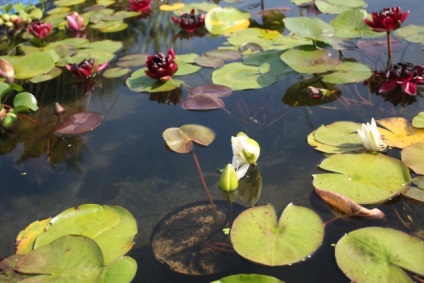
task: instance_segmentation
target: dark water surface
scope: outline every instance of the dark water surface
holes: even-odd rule
[[[216,140],[208,148],[195,147],[207,183],[215,199],[222,199],[217,183],[220,175],[217,169],[230,162],[232,155],[230,138],[242,130],[261,145],[261,155],[257,163],[263,179],[263,189],[258,205],[271,203],[279,213],[290,203],[312,208],[326,221],[333,216],[313,191],[311,175],[320,172],[317,166],[324,158],[323,154],[314,150],[306,141],[307,135],[321,125],[341,120],[348,120],[362,123],[374,118],[401,116],[410,119],[424,109],[422,97],[407,107],[394,106],[380,97],[369,94],[369,89],[361,83],[341,86],[342,96],[348,98],[357,90],[371,101],[370,105],[353,102],[344,106],[338,101],[319,107],[290,107],[281,101],[286,89],[302,77],[298,74],[290,74],[271,86],[260,90],[235,91],[230,97],[225,98],[226,110],[199,112],[183,110],[180,106],[152,101],[147,93],[134,93],[126,87],[122,79],[100,79],[102,84],[91,98],[90,110],[107,115],[104,121],[95,131],[77,139],[69,147],[83,145],[83,149],[66,161],[52,166],[45,155],[21,158],[24,148],[20,144],[11,153],[0,156],[0,170],[2,178],[0,205],[0,259],[14,253],[14,241],[17,234],[33,221],[56,215],[67,208],[86,203],[112,204],[123,206],[136,217],[139,227],[136,243],[130,255],[138,261],[138,272],[135,282],[207,282],[220,278],[222,274],[204,278],[183,276],[170,272],[154,259],[149,242],[152,228],[169,212],[185,204],[206,199],[191,154],[177,154],[166,150],[162,134],[165,129],[186,124],[200,124],[215,130]],[[247,263],[236,270],[230,270],[227,274],[254,273],[270,274],[287,282],[349,282],[336,265],[333,245],[347,232],[370,225],[396,228],[412,233],[402,225],[395,213],[396,209],[401,210],[408,204],[421,222],[413,223],[412,230],[423,229],[424,205],[408,200],[398,198],[377,207],[387,215],[386,221],[352,220],[335,222],[327,226],[323,244],[310,259],[290,266],[270,268]],[[177,55],[193,52],[199,54],[223,44],[224,37],[207,37],[172,41],[179,29],[166,23],[165,15],[155,23],[148,19],[141,20],[121,35],[109,35],[112,40],[125,40],[125,47],[118,55],[165,52],[172,46]],[[420,0],[393,1],[369,1],[368,12],[398,5],[412,12],[405,24],[423,25],[424,9]],[[393,55],[393,62],[410,61],[417,65],[424,64],[422,45],[405,43],[403,49]],[[34,87],[34,92],[44,93],[46,103],[66,95],[70,86],[54,88],[49,83]],[[353,57],[373,67],[385,65],[385,54],[381,58],[367,56],[357,50],[344,52],[345,57]],[[210,83],[211,69],[204,69],[197,73],[183,78],[191,87]],[[297,16],[301,12],[286,0],[265,2],[265,8],[280,6],[293,7],[286,16]],[[236,4],[236,8],[247,9],[258,1],[247,1]],[[248,10],[260,21],[256,8]],[[184,88],[183,97],[187,96],[188,90]],[[324,14],[323,19],[332,18]]]

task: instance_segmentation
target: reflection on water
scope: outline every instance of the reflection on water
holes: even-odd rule
[[[271,203],[279,212],[290,202],[315,209],[325,221],[333,216],[313,192],[311,175],[319,172],[317,166],[323,158],[322,154],[315,151],[306,143],[307,134],[321,125],[340,120],[367,122],[371,116],[377,118],[401,115],[409,118],[424,109],[421,99],[405,107],[396,106],[378,96],[371,94],[368,86],[362,84],[341,86],[341,98],[320,106],[302,106],[292,107],[282,101],[288,88],[301,79],[301,75],[291,74],[269,87],[261,90],[237,91],[225,99],[226,109],[202,112],[185,111],[178,105],[181,93],[156,94],[134,93],[124,86],[122,79],[107,80],[99,78],[102,82],[94,89],[90,99],[90,110],[106,115],[102,125],[91,133],[77,138],[60,138],[50,134],[57,121],[47,120],[33,132],[28,131],[16,141],[1,134],[2,154],[0,158],[0,168],[3,178],[0,202],[0,224],[2,228],[0,235],[0,259],[13,253],[14,240],[19,231],[33,221],[55,215],[69,207],[85,203],[117,204],[127,208],[138,220],[139,230],[132,256],[138,261],[139,271],[135,282],[208,282],[221,276],[206,278],[190,278],[168,272],[156,261],[151,253],[149,240],[152,229],[162,217],[182,205],[206,199],[191,155],[177,154],[166,150],[162,135],[165,129],[191,123],[207,126],[216,132],[216,140],[208,148],[195,147],[206,181],[215,199],[223,199],[217,185],[220,174],[217,170],[232,160],[230,138],[242,130],[261,145],[261,156],[258,162],[263,182],[262,192],[258,204]],[[368,225],[390,226],[410,232],[422,232],[424,224],[415,219],[423,219],[422,205],[398,197],[389,204],[379,207],[387,215],[387,220],[379,222],[363,220],[338,220],[326,228],[325,241],[312,258],[292,266],[274,268],[262,267],[247,263],[235,272],[255,272],[272,275],[289,282],[348,282],[336,265],[332,246],[344,233]],[[141,52],[154,53],[173,46],[177,53],[202,52],[210,50],[222,43],[223,38],[194,37],[189,39],[177,36],[178,30],[166,25],[160,26],[165,17],[163,13],[154,24],[147,19],[135,20],[133,28],[125,33],[125,47],[119,55]],[[45,83],[33,88],[35,92],[45,92],[43,100],[44,111],[52,111],[47,107],[64,94],[70,91],[70,85],[56,86]],[[87,96],[73,89],[73,97],[62,103],[69,112],[87,108]],[[193,87],[209,82],[211,70],[205,69],[185,79],[186,83]],[[393,55],[403,56],[404,60],[415,60],[421,49],[407,46],[411,52]],[[357,51],[346,51],[344,57],[358,57]],[[52,118],[41,110],[33,114]],[[413,219],[405,214],[405,207],[412,211]],[[418,21],[417,14],[415,9],[410,21]],[[182,96],[186,97],[189,91],[182,87]],[[163,31],[149,36],[157,27]],[[120,40],[119,35],[109,35],[116,40]],[[410,0],[403,8],[408,9],[407,5],[414,5]],[[384,1],[390,5],[395,1]],[[284,6],[291,5],[285,0]]]

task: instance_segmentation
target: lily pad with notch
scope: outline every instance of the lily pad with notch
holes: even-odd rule
[[[214,131],[207,127],[201,125],[191,124],[187,124],[177,128],[170,128],[166,129],[163,133],[163,137],[168,147],[174,151],[180,153],[188,153],[192,151],[193,147],[192,141],[204,146],[208,146],[215,139],[215,135]]]
[[[225,86],[219,85],[205,85],[196,87],[191,90],[187,99],[183,101],[181,105],[183,109],[190,110],[209,110],[213,109],[224,108],[225,105],[221,97],[225,97],[230,95],[233,91],[231,89]]]

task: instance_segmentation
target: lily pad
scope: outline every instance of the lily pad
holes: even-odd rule
[[[115,78],[122,77],[126,75],[131,72],[131,70],[130,68],[126,68],[116,67],[114,68],[110,68],[105,71],[102,75],[103,77],[108,78]]]
[[[132,73],[126,81],[126,86],[133,91],[138,92],[147,92],[152,93],[169,91],[177,88],[184,82],[180,80],[172,79],[165,82],[158,81],[147,76],[144,71],[148,68],[142,68]]]
[[[55,63],[52,57],[46,52],[35,52],[24,56],[12,57],[13,61],[9,62],[13,65],[15,72],[15,78],[20,79],[27,79],[46,73],[50,71],[55,67]]]
[[[420,43],[424,43],[424,26],[422,25],[407,25],[396,30],[394,34],[396,37],[404,39],[411,42]]]
[[[336,36],[343,38],[367,38],[380,37],[382,33],[373,32],[363,19],[363,12],[359,9],[350,9],[350,8],[344,12],[343,12],[329,23],[335,28],[336,32]],[[345,1],[342,3],[351,3],[346,1]]]
[[[112,283],[116,282],[123,283],[127,283],[131,282],[135,276],[137,269],[137,262],[132,258],[128,256],[124,256],[113,262],[105,267],[103,273],[99,279],[98,283]]]
[[[181,103],[181,107],[186,110],[209,110],[222,108],[226,107],[222,99],[218,97],[208,94],[197,94],[199,95],[190,96],[184,101]]]
[[[403,232],[389,228],[375,227],[369,227],[356,230],[349,233],[342,237],[338,242],[335,249],[335,253],[337,264],[349,279],[355,282],[412,282],[411,278],[404,270],[424,276],[424,242],[418,238],[407,234]]]
[[[252,15],[248,12],[244,12],[232,7],[217,7],[212,9],[206,14],[205,19],[205,26],[208,31],[212,34],[220,35],[229,34],[236,31],[240,30],[245,29],[249,26],[250,22],[249,20]]]
[[[16,255],[12,255],[8,257],[1,261],[0,262],[0,282],[5,283],[14,283],[23,282],[20,280],[22,280],[28,277],[28,275],[23,274],[16,272],[15,273],[15,268],[18,261],[25,255],[17,254]]]
[[[362,143],[357,133],[357,129],[361,129],[361,124],[356,123],[347,121],[339,121],[331,124],[319,127],[315,132],[314,137],[318,142],[332,146],[345,148],[346,147],[358,147],[362,145]]]
[[[195,58],[195,63],[200,66],[204,67],[217,68],[222,67],[225,63],[225,62],[222,58],[211,56],[199,56]]]
[[[182,76],[194,73],[200,70],[202,68],[199,66],[194,64],[195,60],[198,56],[198,55],[194,53],[189,53],[191,54],[182,54],[178,55],[176,60],[178,64],[178,69],[176,73],[173,75],[178,76]]]
[[[274,208],[270,205],[254,207],[242,212],[235,220],[231,229],[231,241],[236,252],[243,257],[251,261],[262,264],[272,266],[276,266],[292,264],[303,260],[310,256],[322,243],[324,232],[323,224],[320,218],[316,213],[309,209],[304,207],[289,204],[285,209],[278,220]]]
[[[217,50],[211,50],[204,53],[207,56],[217,57],[222,59],[226,61],[237,60],[242,58],[242,54],[240,52],[233,50],[219,49],[215,49]]]
[[[60,68],[53,68],[52,70],[46,73],[42,74],[41,74],[30,79],[30,82],[33,83],[38,83],[47,81],[59,77],[62,73],[62,69]]]
[[[71,136],[84,134],[92,131],[97,128],[102,123],[103,117],[99,113],[89,112],[79,112],[81,113],[76,113],[69,116],[60,123],[55,129],[55,133],[59,135]]]
[[[232,92],[231,88],[221,85],[203,85],[194,88],[190,90],[189,95],[192,96],[203,94],[208,94],[212,96],[219,97],[226,97],[232,94]]]
[[[149,55],[147,54],[131,54],[119,58],[118,62],[116,64],[117,66],[122,67],[133,67],[145,65],[146,62]]]
[[[33,246],[35,241],[39,234],[41,234],[50,221],[51,219],[52,218],[47,218],[45,219],[40,221],[36,221],[27,226],[26,228],[19,233],[16,239],[16,254],[25,254],[33,250]]]
[[[353,8],[358,8],[365,7],[368,5],[362,0],[343,1],[331,0],[326,1],[318,0],[314,2],[316,3],[315,4],[319,10],[323,13],[334,14],[340,14],[347,11],[351,10]]]
[[[338,153],[351,152],[360,151],[364,149],[365,148],[361,145],[363,144],[356,146],[358,147],[338,147],[325,144],[318,142],[314,137],[316,131],[313,131],[308,135],[307,140],[308,144],[315,148],[316,150],[327,153],[333,154]]]
[[[85,204],[74,208],[67,209],[52,219],[44,232],[39,235],[36,240],[34,246],[36,250],[65,235],[71,234],[78,235],[83,235],[92,239],[97,243],[100,248],[104,258],[104,263],[107,265],[111,263],[127,253],[132,248],[134,236],[137,232],[137,224],[130,212],[123,208],[118,206],[114,206],[91,204]],[[76,282],[86,282],[77,280]]]
[[[307,74],[320,73],[330,71],[336,68],[341,62],[338,58],[331,58],[331,53],[327,50],[319,50],[307,51],[294,49],[290,49],[281,55],[281,59],[288,65],[297,72],[302,73],[309,73]]]
[[[181,10],[183,7],[184,9],[185,3],[174,3],[170,5],[164,4],[160,5],[159,9],[163,11],[170,11]]]
[[[411,179],[408,168],[402,162],[397,159],[386,156],[382,154],[369,154],[365,153],[359,154],[346,153],[344,154],[336,154],[322,161],[319,167],[324,170],[331,171],[334,173],[314,174],[313,186],[321,190],[333,192],[344,196],[360,204],[372,204],[382,202],[395,196],[401,192],[409,183]]]
[[[402,195],[409,198],[419,201],[424,202],[424,176],[419,176],[412,179],[412,184],[402,191]]]
[[[372,71],[369,66],[361,63],[355,62],[343,62],[334,68],[330,73],[323,76],[323,81],[325,82],[337,84],[344,84],[349,83],[360,82],[364,81],[372,76]]]
[[[335,31],[334,27],[329,24],[318,18],[296,17],[291,17],[283,19],[285,27],[293,33],[308,39],[316,41],[327,42],[327,43],[333,41],[332,37],[335,35]]]
[[[404,148],[401,153],[402,161],[410,168],[416,173],[419,174],[424,175],[424,142],[420,142]]]
[[[166,129],[163,133],[163,137],[167,145],[174,151],[180,153],[187,153],[193,150],[193,146],[192,141],[204,146],[208,146],[215,139],[215,135],[214,131],[207,127],[200,125],[192,124],[188,124],[182,126],[178,128],[170,128]]]
[[[419,113],[413,118],[412,123],[413,127],[418,128],[424,128],[424,112],[421,112]]]
[[[15,267],[15,271],[21,273],[35,275],[27,282],[84,282],[88,283],[93,282],[98,282],[97,280],[102,271],[104,264],[102,252],[95,241],[87,237],[79,235],[68,235],[58,238],[46,245],[32,251],[21,258]]]
[[[284,283],[284,282],[274,277],[266,275],[254,274],[238,274],[236,275],[231,275],[212,282],[210,283]]]
[[[418,129],[413,127],[407,119],[400,117],[391,117],[393,118],[388,118],[377,120],[377,123],[388,129],[388,131],[383,129],[380,132],[381,134],[387,142],[389,146],[394,147],[401,148],[401,149],[424,140],[424,129]]]

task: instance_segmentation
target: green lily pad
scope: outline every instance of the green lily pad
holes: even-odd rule
[[[60,68],[53,68],[52,70],[48,72],[34,77],[29,80],[32,83],[38,83],[47,81],[59,77],[62,73],[62,69]]]
[[[105,264],[107,265],[124,255],[133,247],[133,239],[137,231],[137,225],[133,216],[125,209],[118,206],[114,206],[91,204],[85,204],[74,208],[67,209],[52,219],[44,232],[39,235],[35,241],[34,248],[38,249],[63,236],[70,234],[87,236],[96,241],[100,248],[103,254]],[[85,282],[83,281],[73,281],[76,282]]]
[[[419,113],[413,118],[412,123],[413,127],[418,128],[424,128],[424,112],[421,112]]]
[[[328,125],[319,127],[315,132],[314,137],[318,142],[332,146],[337,147],[346,148],[354,147],[358,147],[362,145],[362,143],[357,133],[357,129],[361,129],[361,124],[356,123],[347,121],[339,121]]]
[[[270,85],[277,81],[277,75],[270,73],[268,74],[269,69],[263,71],[260,67],[247,65],[239,62],[236,62],[225,65],[219,69],[215,70],[212,74],[212,80],[214,84],[223,85],[229,87],[233,90],[252,89],[257,89],[265,87]]]
[[[43,232],[45,227],[47,226],[51,219],[52,218],[47,218],[45,219],[40,221],[36,221],[27,226],[26,228],[19,233],[16,239],[16,253],[19,254],[25,254],[33,250],[33,246],[35,241],[39,234]]]
[[[176,73],[173,75],[177,76],[181,76],[191,74],[196,72],[200,70],[202,68],[198,65],[195,65],[195,60],[198,55],[194,53],[190,53],[192,54],[182,54],[178,55],[176,60],[178,65],[178,69]]]
[[[355,62],[348,62],[346,61],[337,66],[332,70],[330,74],[323,75],[323,81],[330,83],[339,84],[351,83],[356,82],[361,82],[371,77],[373,73],[369,66],[361,63]]]
[[[83,44],[79,46],[79,48],[84,49],[91,49],[105,51],[111,53],[115,53],[122,49],[123,47],[123,43],[118,41],[108,40],[99,40],[101,41],[86,42]]]
[[[46,52],[35,52],[24,56],[14,57],[12,62],[9,62],[13,65],[15,72],[15,78],[20,79],[27,79],[46,73],[50,71],[55,67],[55,63],[52,57]]]
[[[354,152],[364,150],[364,148],[362,144],[357,146],[358,147],[341,147],[333,146],[318,142],[315,138],[314,136],[316,132],[315,130],[308,135],[307,140],[308,144],[315,148],[317,150],[326,153],[332,154],[350,152]]]
[[[28,92],[22,92],[17,94],[14,98],[14,113],[27,112],[31,111],[30,110],[34,111],[38,110],[37,100],[36,99],[33,94],[32,94]]]
[[[356,230],[349,233],[342,237],[338,242],[335,248],[335,256],[338,265],[348,278],[355,282],[413,282],[405,270],[424,276],[424,242],[418,238],[407,234],[403,232],[389,228],[375,227],[369,227]]]
[[[252,15],[248,12],[244,12],[232,7],[215,7],[208,11],[205,17],[205,26],[208,31],[212,34],[220,35],[229,34],[235,32],[239,30],[246,29],[250,24],[249,20]]]
[[[336,36],[343,38],[367,38],[380,37],[381,33],[376,32],[372,31],[368,25],[367,25],[363,19],[363,12],[359,9],[349,9],[343,12],[329,23],[335,28],[336,32]]]
[[[169,148],[176,152],[181,153],[187,153],[192,151],[193,147],[192,141],[204,146],[208,146],[215,139],[215,135],[214,131],[207,127],[200,125],[192,124],[188,124],[182,126],[178,128],[170,128],[166,129],[163,133],[163,137],[165,141]]]
[[[205,67],[214,68],[218,68],[222,67],[225,63],[226,62],[222,59],[218,57],[210,56],[206,56],[202,55],[195,58],[195,63],[200,66]]]
[[[126,75],[131,72],[131,70],[130,68],[126,68],[116,67],[114,68],[110,68],[105,71],[102,75],[103,77],[108,78],[115,78],[122,77]]]
[[[132,281],[135,276],[137,269],[137,262],[133,258],[126,256],[122,257],[117,260],[106,266],[98,282],[99,283],[117,283],[115,282],[124,283],[128,283]]]
[[[310,256],[322,243],[324,232],[323,224],[320,218],[316,213],[309,209],[304,207],[289,204],[285,209],[278,220],[274,208],[270,205],[254,207],[244,211],[235,220],[231,229],[231,241],[236,252],[243,257],[251,261],[262,264],[272,266],[276,266],[292,264],[303,260]]]
[[[307,51],[294,49],[290,49],[281,55],[281,59],[288,65],[297,72],[302,73],[309,73],[307,74],[320,73],[330,71],[336,68],[341,62],[338,58],[331,58],[331,53],[327,50],[319,50]]]
[[[308,39],[316,41],[325,42],[329,43],[333,41],[332,37],[335,35],[335,31],[334,27],[329,24],[318,18],[296,17],[291,17],[283,19],[285,27],[293,33]]]
[[[15,268],[17,272],[34,275],[31,279],[27,279],[28,282],[78,282],[93,283],[97,282],[98,277],[101,273],[104,265],[102,251],[94,240],[84,236],[78,235],[67,235],[56,239],[44,246],[34,250],[22,257],[18,262]]]
[[[231,275],[212,282],[210,283],[284,283],[284,281],[282,281],[277,278],[270,276],[266,275],[254,274],[238,274],[236,275]]]
[[[133,67],[145,65],[146,62],[149,55],[147,54],[130,54],[119,58],[118,62],[116,64],[117,66],[122,67]]]
[[[55,6],[61,7],[65,6],[72,6],[82,4],[87,0],[58,0],[54,2]]]
[[[360,204],[370,204],[382,202],[393,197],[401,192],[409,183],[411,179],[408,168],[402,162],[397,159],[380,154],[366,154],[368,153],[356,154],[347,153],[343,154],[337,154],[323,160],[319,166],[323,170],[331,171],[334,173],[314,174],[313,186],[319,189],[333,192],[344,196]]]
[[[398,29],[393,33],[396,37],[404,39],[411,42],[420,43],[424,43],[424,25],[408,25]]]
[[[165,82],[158,81],[151,78],[146,75],[144,71],[148,68],[142,68],[132,73],[130,77],[126,80],[126,84],[132,91],[139,92],[147,92],[152,93],[169,91],[177,88],[184,82],[180,80],[172,79]]]
[[[111,33],[118,32],[124,30],[128,27],[128,24],[124,22],[121,20],[116,20],[114,21],[110,21],[102,22],[89,26],[92,28],[97,29],[102,32],[107,33]]]
[[[419,174],[424,175],[424,142],[420,142],[404,148],[401,153],[401,157],[403,162],[416,173]]]
[[[362,0],[343,1],[333,0],[324,1],[320,0],[316,0],[315,4],[319,10],[323,13],[334,14],[340,14],[347,11],[352,9],[353,8],[363,8],[367,7],[367,3]]]

